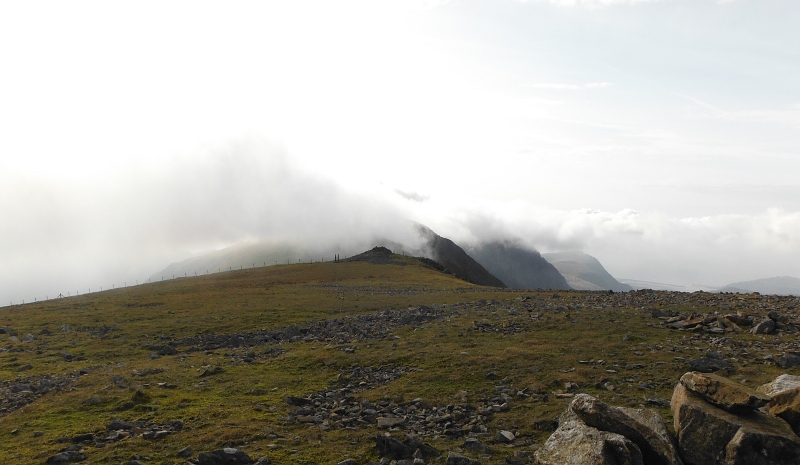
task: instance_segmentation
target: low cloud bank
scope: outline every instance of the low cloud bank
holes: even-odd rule
[[[720,286],[734,281],[781,275],[800,275],[800,212],[788,212],[778,209],[769,209],[760,215],[721,215],[696,218],[677,218],[655,213],[642,213],[631,210],[612,212],[589,210],[564,211],[544,209],[519,203],[511,205],[482,206],[460,213],[470,234],[461,236],[461,241],[487,241],[511,237],[543,252],[569,250],[581,250],[597,257],[612,274],[617,277],[685,285]]]
[[[205,156],[175,159],[156,168],[150,165],[136,165],[103,179],[43,179],[28,175],[0,174],[0,215],[8,220],[0,225],[0,304],[17,303],[59,295],[81,293],[141,282],[170,263],[203,252],[246,241],[279,240],[307,244],[314,248],[324,248],[342,244],[369,244],[374,238],[387,238],[400,242],[413,242],[415,237],[400,203],[369,191],[348,189],[298,166],[280,148],[258,141],[245,141],[209,151]]]
[[[722,285],[732,282],[781,275],[800,276],[800,213],[771,209],[757,215],[724,215],[696,218],[677,218],[651,212],[576,210],[554,210],[519,201],[504,203],[466,202],[398,190],[381,185],[377,177],[359,186],[344,186],[296,165],[282,149],[260,141],[245,141],[209,151],[205,156],[177,159],[158,165],[136,164],[107,177],[48,179],[0,170],[0,305],[99,290],[143,281],[169,264],[201,253],[248,241],[291,241],[318,250],[340,247],[349,251],[367,247],[382,238],[416,248],[421,245],[409,219],[417,221],[463,245],[492,240],[514,240],[544,252],[578,249],[597,257],[615,277],[678,284]]]

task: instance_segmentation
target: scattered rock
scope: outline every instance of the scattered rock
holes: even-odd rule
[[[705,373],[711,373],[719,371],[732,372],[734,369],[732,364],[723,359],[704,357],[699,359],[689,360],[686,362],[692,369],[694,371]]]
[[[713,374],[693,372],[688,372],[681,377],[680,382],[689,390],[716,406],[733,413],[743,413],[755,410],[769,403],[769,397],[760,394],[726,378]]]
[[[482,452],[488,452],[490,449],[476,438],[467,438],[461,446],[462,449],[473,451]]]
[[[187,446],[180,450],[176,453],[177,456],[183,458],[188,458],[192,456],[194,452],[193,448],[191,446]]]
[[[381,457],[393,460],[413,459],[415,455],[424,459],[438,457],[441,453],[431,446],[420,441],[415,437],[410,435],[402,442],[392,436],[384,435],[380,435],[375,438],[377,451]]]
[[[71,451],[63,451],[47,459],[46,464],[60,464],[79,461],[84,460],[88,457],[85,453],[69,450]]]
[[[800,366],[800,357],[796,354],[791,353],[779,358],[775,363],[780,367],[785,369]]]
[[[201,377],[205,377],[220,374],[224,372],[224,368],[217,366],[215,367],[211,367],[204,370],[199,376]]]
[[[767,319],[758,324],[749,331],[753,334],[770,334],[775,331],[776,326],[775,322],[771,319]]]
[[[197,456],[197,465],[247,465],[253,463],[253,461],[245,452],[235,448],[225,448],[206,453],[202,452]]]
[[[480,462],[474,459],[458,454],[454,452],[449,452],[448,457],[446,463],[448,465],[480,465]]]
[[[508,444],[513,443],[516,438],[512,432],[504,430],[500,430],[494,437],[494,442],[504,444]]]

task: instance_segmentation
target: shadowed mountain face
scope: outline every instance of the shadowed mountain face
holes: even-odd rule
[[[610,275],[596,258],[581,252],[560,252],[556,253],[548,253],[541,255],[564,276],[571,287],[578,290],[599,290],[630,291],[634,289],[630,286],[620,282]]]
[[[719,290],[722,292],[737,292],[744,293],[757,292],[761,294],[776,295],[800,295],[800,279],[787,276],[776,277],[733,283],[729,284]]]
[[[556,268],[545,260],[538,251],[525,249],[509,243],[493,242],[480,245],[469,249],[469,253],[475,260],[500,279],[509,287],[517,289],[570,289],[569,284]]]
[[[476,284],[495,287],[507,287],[504,283],[452,241],[437,234],[423,225],[417,225],[419,233],[425,240],[427,248],[423,254],[440,264],[446,272],[450,273],[463,280]]]

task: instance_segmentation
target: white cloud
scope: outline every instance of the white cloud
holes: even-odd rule
[[[600,88],[608,87],[612,83],[604,82],[590,82],[582,85],[578,84],[562,83],[538,83],[530,85],[530,87],[537,88],[549,89],[562,90],[578,90]]]
[[[800,213],[771,208],[756,215],[717,215],[701,217],[675,217],[653,212],[641,212],[625,209],[616,212],[593,210],[557,210],[538,207],[519,201],[510,203],[481,203],[456,207],[452,215],[458,225],[441,222],[439,226],[443,234],[451,234],[455,239],[465,243],[508,239],[517,239],[541,251],[582,250],[597,257],[615,276],[684,285],[722,285],[736,281],[782,275],[800,276]]]
[[[654,3],[662,1],[670,1],[668,0],[533,0],[536,1],[547,1],[547,2],[562,6],[574,6],[597,7],[616,5],[629,5],[645,3]]]

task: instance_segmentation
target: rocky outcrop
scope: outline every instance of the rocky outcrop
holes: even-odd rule
[[[644,465],[640,449],[631,441],[619,434],[602,431],[587,425],[578,417],[572,409],[568,408],[566,412],[559,418],[559,427],[535,455],[538,465]]]
[[[585,394],[578,394],[571,404],[571,408],[585,424],[600,430],[622,435],[637,445],[641,451],[645,463],[653,465],[678,465],[682,464],[677,452],[677,445],[660,416],[652,410],[609,406],[601,401]]]
[[[745,413],[753,411],[767,404],[770,398],[723,377],[714,374],[706,373],[689,372],[681,377],[680,382],[688,389],[710,403],[732,413]]]
[[[800,440],[784,420],[754,409],[746,410],[745,405],[756,406],[761,401],[730,402],[730,399],[747,399],[753,394],[742,387],[742,392],[734,393],[736,385],[732,383],[701,382],[699,376],[709,376],[695,373],[686,374],[675,388],[671,404],[675,429],[678,436],[679,452],[685,462],[695,465],[776,465],[800,462]],[[723,409],[719,405],[732,406],[736,413]],[[713,392],[714,386],[722,386],[723,393]],[[717,405],[706,400],[717,401]]]
[[[796,419],[800,393],[800,376],[783,375],[754,391],[718,375],[690,372],[682,376],[674,391],[671,404],[677,440],[672,436],[657,413],[649,410],[610,406],[587,394],[577,394],[559,420],[558,428],[534,455],[538,465],[606,465],[633,464],[666,465],[767,465],[800,464],[800,438],[783,418]]]
[[[627,464],[682,465],[675,444],[675,439],[671,436],[661,418],[655,412],[643,409],[634,409],[610,406],[586,394],[578,394],[559,420],[559,426],[536,455],[537,462],[541,465],[570,465],[575,464],[608,465]]]
[[[800,435],[800,376],[794,376],[785,374],[778,377],[771,382],[759,387],[758,391],[770,397],[770,400],[767,406],[769,413],[778,416],[787,422],[798,435]]]

